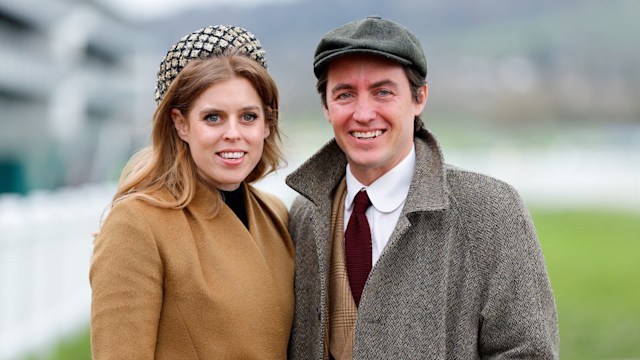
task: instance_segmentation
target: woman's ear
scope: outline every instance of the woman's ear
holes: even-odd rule
[[[263,139],[267,139],[269,137],[271,129],[270,130],[271,124],[267,122],[265,122],[265,126]]]
[[[185,119],[180,110],[174,108],[171,111],[171,116],[176,130],[179,137],[184,141],[188,143],[188,123],[187,119]]]

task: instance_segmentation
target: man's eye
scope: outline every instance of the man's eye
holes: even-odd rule
[[[216,122],[220,121],[220,116],[217,114],[209,114],[205,116],[204,119],[205,120],[209,122]]]
[[[387,96],[391,95],[391,92],[387,90],[379,90],[378,93],[378,95],[383,96]]]
[[[337,99],[346,99],[352,97],[352,94],[348,93],[342,93],[337,96]]]

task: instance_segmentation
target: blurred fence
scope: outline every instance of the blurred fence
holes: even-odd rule
[[[480,151],[450,151],[444,154],[447,161],[457,166],[486,174],[507,182],[516,188],[529,207],[583,208],[640,212],[640,143],[627,146],[577,146],[568,144],[559,146],[523,149],[506,146],[500,146]]]
[[[46,348],[63,336],[86,326],[90,310],[90,290],[88,273],[93,241],[92,233],[98,229],[100,217],[115,189],[110,185],[89,185],[83,187],[63,189],[52,192],[46,191],[35,191],[26,196],[10,195],[0,195],[0,359],[16,359],[26,352]]]

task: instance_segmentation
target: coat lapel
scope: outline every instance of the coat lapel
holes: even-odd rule
[[[328,276],[330,257],[330,248],[329,233],[333,195],[335,190],[345,175],[347,160],[334,138],[286,178],[286,184],[313,203],[313,211],[309,219],[313,226],[320,269],[320,273],[324,276]]]
[[[412,225],[411,219],[417,218],[422,213],[446,209],[449,205],[449,201],[447,195],[448,191],[446,185],[444,164],[442,154],[436,139],[431,133],[424,129],[419,131],[414,140],[416,155],[416,164],[410,189],[401,214],[394,230],[380,258],[383,259],[385,254],[393,250],[398,240],[402,238]]]

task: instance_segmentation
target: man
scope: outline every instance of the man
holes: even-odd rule
[[[294,325],[288,351],[291,359],[554,359],[558,357],[558,335],[555,305],[542,254],[529,213],[514,189],[501,181],[444,164],[440,149],[433,135],[424,128],[419,116],[427,100],[426,61],[419,40],[405,27],[379,17],[370,17],[344,25],[326,34],[318,44],[314,60],[314,69],[325,115],[333,127],[335,137],[287,178],[287,184],[301,194],[291,206],[290,231],[296,247],[296,304]]]

